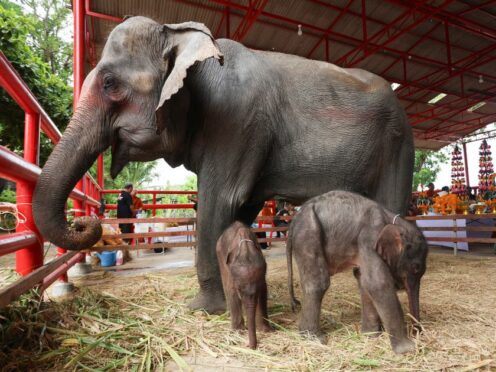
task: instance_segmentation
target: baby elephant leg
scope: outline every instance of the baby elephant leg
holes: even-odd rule
[[[324,341],[324,335],[320,328],[320,322],[321,306],[323,297],[330,285],[330,277],[325,259],[323,254],[311,254],[307,251],[302,254],[307,257],[298,257],[299,252],[295,252],[299,271],[302,290],[303,294],[302,303],[302,308],[300,317],[299,328],[300,332],[308,332],[315,335]]]
[[[234,288],[232,288],[226,291],[226,297],[231,318],[231,326],[233,330],[239,330],[244,329],[244,322],[242,314],[242,302]]]
[[[385,262],[379,257],[371,252],[365,260],[366,264],[361,266],[360,285],[369,295],[378,313],[384,324],[386,330],[390,336],[390,341],[394,352],[398,354],[415,351],[415,345],[412,341],[408,339],[406,327],[404,320],[402,308],[397,296],[394,281]]]
[[[357,280],[360,291],[361,297],[361,331],[372,336],[378,336],[382,330],[381,320],[377,311],[369,294],[364,289],[360,284],[360,271],[357,267],[353,271],[354,276]]]
[[[264,332],[268,332],[273,330],[268,321],[267,295],[267,285],[265,280],[261,286],[260,286],[258,295],[259,295],[258,299],[257,310],[257,317],[256,321],[257,325],[257,329],[258,329]]]

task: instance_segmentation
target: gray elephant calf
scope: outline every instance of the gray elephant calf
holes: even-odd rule
[[[393,351],[397,353],[414,351],[414,343],[408,339],[401,306],[396,293],[397,289],[407,289],[411,314],[419,321],[419,294],[420,280],[426,269],[427,245],[425,239],[416,226],[400,218],[373,201],[354,193],[342,191],[332,191],[307,201],[290,224],[287,249],[290,295],[293,309],[295,304],[292,276],[292,252],[294,252],[300,276],[303,298],[302,311],[299,325],[300,331],[307,331],[313,334],[321,335],[319,320],[322,299],[330,283],[330,276],[353,267],[360,288],[362,305],[362,332],[381,332],[381,320],[390,336]]]
[[[235,222],[226,229],[220,237],[217,243],[216,250],[224,289],[231,317],[231,324],[233,329],[243,329],[242,304],[244,305],[246,312],[249,337],[249,347],[255,349],[257,345],[256,332],[256,326],[263,331],[271,331],[268,321],[267,300],[267,286],[265,278],[266,272],[266,263],[260,247],[253,232],[247,226],[240,222]]]

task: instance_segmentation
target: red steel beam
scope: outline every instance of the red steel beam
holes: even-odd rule
[[[194,207],[194,203],[186,203],[184,204],[145,204],[143,205],[143,209],[149,210],[166,209],[190,209]],[[112,210],[113,210],[117,209],[117,205],[115,204],[107,204],[105,209]]]
[[[89,16],[109,21],[119,23],[123,21],[123,18],[105,14],[98,12],[92,11],[91,8],[91,0],[85,0],[84,5],[85,14]],[[78,1],[80,0],[75,0]]]
[[[14,182],[20,182],[25,181],[34,184],[37,182],[38,177],[42,170],[37,166],[28,162],[11,151],[4,146],[0,146],[0,176],[13,181]],[[78,190],[73,190],[69,196],[73,199],[85,200],[88,202],[98,207],[100,203],[90,197],[86,196]]]
[[[329,34],[337,23],[348,11],[354,0],[349,0],[345,7],[341,10],[337,16],[332,22],[326,30],[324,34],[318,41],[311,49],[307,55],[307,58],[310,58],[311,56],[318,47],[322,42],[322,41],[327,40],[327,38]],[[328,46],[326,46],[327,50],[327,55],[328,53]],[[325,60],[328,60],[327,56]],[[363,3],[364,0],[362,0],[362,5]]]
[[[324,34],[326,30],[304,22],[264,11],[260,14],[267,18],[274,19],[290,24],[296,25],[301,24],[310,34],[310,31],[318,33],[319,35]],[[407,58],[410,55],[415,62],[431,67],[434,64],[445,67],[447,66],[444,62],[431,59],[423,56],[411,54],[385,46],[383,49],[387,52]],[[345,45],[351,44],[356,45],[360,44],[362,40],[343,34],[332,31],[327,34],[334,40]],[[190,0],[174,0],[177,2],[216,12],[222,12],[223,10],[216,7],[194,2]],[[220,5],[227,6],[247,12],[248,7],[237,3],[233,3],[227,0],[210,0]],[[293,31],[293,29],[283,24],[275,23],[264,20],[257,21],[272,27]],[[316,0],[310,1],[321,4],[332,9],[342,10],[341,8]],[[486,74],[482,74],[489,79],[496,78]],[[473,75],[477,77],[480,73],[474,71]],[[370,43],[371,47],[377,44]],[[240,17],[236,14],[232,14],[233,16]],[[394,81],[397,79],[387,78]],[[352,14],[351,9],[348,13]],[[446,92],[452,94],[451,92]]]
[[[0,84],[21,108],[25,112],[33,114],[39,114],[41,119],[41,127],[43,131],[53,143],[58,143],[61,137],[61,133],[48,115],[41,106],[29,88],[8,60],[2,51],[0,51]]]
[[[427,66],[432,67],[432,64],[436,64],[445,68],[447,65],[442,61],[433,60],[433,59],[419,55],[409,54],[403,51],[402,51],[385,46],[380,48],[386,51],[406,58],[410,57],[417,63],[425,64]],[[295,25],[301,24],[306,30],[313,31],[321,34],[325,34],[326,30],[311,24],[276,14],[262,11],[261,15],[268,18],[275,19],[282,22]],[[344,39],[346,44],[353,43],[354,45],[362,43],[362,40],[343,34],[332,31],[327,34],[330,36],[335,36],[334,40],[343,42]],[[235,9],[246,11],[248,7],[237,3],[233,3],[227,0],[211,0],[212,2],[226,6],[230,6]],[[223,10],[213,7],[207,6],[202,4],[194,3],[189,0],[174,0],[178,2],[200,7],[200,8],[218,12]],[[275,27],[290,30],[292,29],[279,24],[275,24],[271,22],[263,21],[258,22]],[[374,43],[369,43],[370,47],[375,47],[378,45]],[[471,73],[476,76],[480,75],[479,71]],[[488,75],[487,78],[496,78]]]
[[[18,250],[37,243],[38,239],[35,233],[28,231],[14,233],[8,234],[4,234],[0,235],[0,256],[2,256],[14,252]]]
[[[411,82],[412,83],[420,83],[426,80],[430,88],[436,87],[470,70],[481,66],[496,60],[496,57],[493,56],[483,60],[482,57],[490,53],[494,50],[496,50],[496,43],[490,45],[482,50],[474,52],[471,54],[462,58],[453,64],[455,71],[451,71],[450,75],[434,82],[428,80],[435,75],[441,74],[445,75],[447,70],[442,68],[427,74]],[[399,97],[407,97],[420,91],[420,89],[417,89]],[[407,86],[403,86],[397,89],[397,93],[406,89]],[[458,66],[462,63],[467,63],[463,66]],[[466,61],[471,60],[470,63]]]
[[[269,0],[250,0],[250,6],[234,33],[232,39],[241,42],[247,34],[267,4]]]
[[[324,7],[338,11],[342,9],[337,6],[331,3],[325,2],[321,0],[307,0]],[[374,23],[383,27],[385,27],[388,23],[373,17],[368,16],[366,21]],[[432,41],[440,44],[444,44],[443,40],[438,39],[432,35],[428,35],[428,39]],[[361,18],[361,12],[356,12],[350,9],[348,13],[349,14],[357,18]],[[471,52],[471,50],[461,46],[456,45],[457,48],[466,52]],[[414,36],[420,36],[413,33],[411,34]]]
[[[456,122],[442,127],[443,124],[448,123],[450,119],[460,114],[466,110],[459,110],[459,111],[452,114],[446,118],[443,118],[439,123],[432,127],[425,132],[429,133],[454,127],[454,126],[459,125],[466,125],[471,122],[477,120],[480,122],[480,120],[493,116],[495,114],[487,114],[473,119],[467,120],[460,122]],[[466,127],[463,129],[467,129]]]
[[[217,27],[216,26],[216,31],[214,32],[214,36],[216,39],[219,38],[221,29],[222,26],[226,17],[226,12],[223,12],[222,16]],[[227,9],[227,7],[224,8]]]
[[[19,274],[24,276],[43,265],[43,239],[36,226],[34,220],[32,213],[32,200],[34,189],[34,184],[25,180],[21,180],[16,183],[16,206],[21,217],[16,228],[16,232],[21,233],[31,232],[35,234],[37,238],[35,242],[30,246],[26,246],[16,252],[16,270]],[[40,116],[36,113],[25,113],[24,147],[24,160],[29,163],[37,167],[39,156],[40,126]]]
[[[483,11],[482,8],[496,3],[496,1],[494,0],[490,0],[486,2],[481,4],[476,5],[468,4],[467,3],[463,1],[458,1],[469,7],[467,9],[456,14],[459,16],[467,14],[472,11],[479,10]],[[492,14],[484,11],[484,13],[489,15],[493,17],[496,17]]]
[[[31,289],[36,287],[40,283],[53,271],[75,256],[85,257],[80,252],[72,251],[47,263],[24,277],[0,289],[0,308],[5,307],[21,295]]]
[[[472,105],[480,102],[481,98],[476,98],[481,95],[479,92],[475,92],[465,97],[461,97],[442,104],[437,104],[433,107],[425,110],[416,112],[417,113],[412,114],[412,117],[430,115],[431,117],[435,115],[436,110],[441,110],[447,108],[450,110],[454,108],[452,107],[461,103],[468,104],[470,100]],[[485,91],[489,94],[496,93],[496,92],[492,92],[496,89],[496,86],[492,86]],[[401,99],[407,100],[407,98],[403,98]],[[429,103],[423,103],[427,105]]]
[[[492,42],[496,41],[496,30],[487,27],[478,23],[446,11],[436,12],[437,7],[431,6],[425,3],[421,4],[413,3],[410,1],[406,2],[401,0],[386,0],[387,2],[412,9],[416,12],[426,15],[430,15],[432,18],[447,22],[451,25],[478,36],[482,36],[492,41]]]
[[[436,126],[425,131],[425,135],[427,136],[431,133],[438,133],[450,129],[450,133],[457,133],[453,128],[461,125],[463,126],[459,132],[466,132],[471,129],[467,127],[471,123],[475,121],[479,125],[483,125],[482,123],[483,119],[485,123],[488,124],[492,118],[496,115],[494,112],[490,114],[486,114],[477,118],[470,119],[463,122],[450,123],[446,120],[441,121],[440,123],[436,124]],[[442,124],[448,124],[443,126]]]
[[[53,283],[62,276],[65,276],[68,270],[77,263],[84,260],[85,254],[80,252],[75,255],[64,262],[49,274],[43,278],[40,288],[42,292],[46,290]]]
[[[478,122],[477,126],[483,126],[489,124],[492,120],[493,117],[496,117],[496,114],[492,113],[493,114],[487,114],[481,117],[472,119],[465,122],[451,124],[441,127],[438,125],[434,128],[429,129],[425,134],[425,139],[429,139],[436,138],[442,135],[450,134],[455,133],[452,128],[449,132],[441,132],[454,127],[460,125],[464,126],[461,132],[465,132],[468,130],[473,131],[472,128],[467,128],[468,124],[474,121]],[[435,132],[442,133],[435,135],[428,137],[429,133],[436,133]],[[485,123],[483,125],[481,121],[485,119]],[[438,124],[446,123],[444,121]]]
[[[183,195],[195,195],[199,192],[195,191],[190,191],[180,190],[176,191],[170,190],[137,190],[136,194],[154,194]],[[106,190],[102,190],[103,195],[104,194],[118,194],[123,190],[112,189],[108,189]]]
[[[374,47],[370,50],[365,49],[369,44],[369,40],[364,40],[364,44],[359,49],[364,49],[364,55],[360,58],[353,60],[346,64],[347,68],[354,66],[387,45],[396,40],[401,36],[408,32],[427,20],[427,19],[431,17],[426,15],[418,19],[412,18],[412,23],[408,26],[399,28],[396,33],[389,37],[381,44]],[[406,21],[413,15],[413,9],[404,13],[405,17],[400,16],[381,30],[379,31],[370,38],[371,40],[377,37],[377,42],[385,33],[389,34],[389,29],[393,28],[397,22],[402,21],[400,22]],[[446,0],[435,10],[438,12],[455,0]],[[348,60],[345,54],[338,62],[344,57],[344,61]],[[354,55],[358,55],[359,50],[358,49]],[[347,53],[349,55],[353,54],[352,52]]]

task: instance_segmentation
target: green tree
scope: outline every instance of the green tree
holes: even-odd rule
[[[416,191],[419,185],[423,185],[425,186],[431,182],[434,182],[440,170],[442,165],[447,163],[448,159],[448,155],[441,150],[439,151],[423,150],[417,149],[415,152],[415,160],[413,178],[413,190]]]
[[[71,14],[70,5],[70,1],[64,0],[19,0],[28,10],[29,15],[32,19],[35,26],[34,31],[31,35],[35,49],[39,51],[43,61],[49,64],[52,74],[55,74],[62,78],[65,82],[69,81],[72,74],[72,41],[62,39],[62,33],[69,28],[69,21]]]
[[[43,23],[33,15],[26,15],[20,6],[9,1],[0,0],[0,48],[26,83],[50,117],[61,131],[65,128],[72,114],[72,88],[67,84],[68,72],[72,69],[61,66],[55,66],[58,70],[54,73],[49,61],[44,60],[45,52],[39,48],[36,35],[40,35],[43,31]],[[6,146],[17,153],[22,153],[24,122],[24,113],[4,90],[0,90],[0,145]],[[42,166],[52,149],[52,145],[46,137],[42,135],[41,144],[40,162]],[[61,0],[56,0],[59,4]]]

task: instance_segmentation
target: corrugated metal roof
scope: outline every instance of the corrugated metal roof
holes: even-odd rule
[[[162,23],[178,23],[188,21],[202,22],[218,37],[226,37],[226,19],[228,14],[231,38],[242,20],[263,4],[263,8],[242,41],[248,47],[264,50],[273,50],[322,60],[326,59],[325,39],[328,44],[329,61],[345,67],[361,67],[402,85],[396,91],[411,120],[418,147],[439,148],[496,120],[496,1],[450,0],[425,1],[414,6],[412,2],[404,0],[270,0],[93,0],[88,3],[92,12],[119,17],[127,15],[143,15]],[[98,59],[107,37],[116,23],[92,16],[88,21],[92,51],[88,59],[92,64]],[[446,97],[434,104],[427,102],[440,93],[447,93]],[[472,113],[466,110],[481,101],[487,103]],[[297,36],[298,24],[302,25],[303,35]]]

